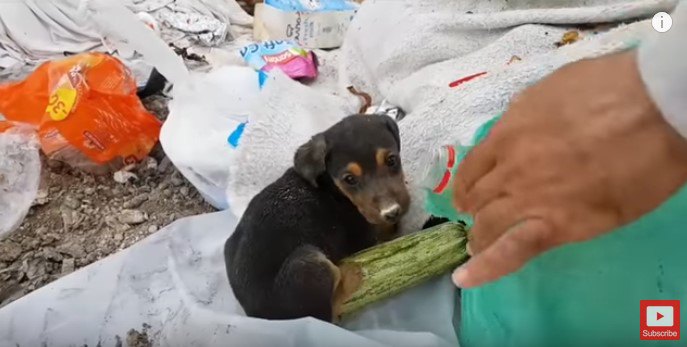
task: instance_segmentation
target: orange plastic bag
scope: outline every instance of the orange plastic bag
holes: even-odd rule
[[[76,150],[96,165],[124,165],[144,159],[158,140],[161,123],[156,117],[146,111],[136,94],[137,86],[132,73],[116,58],[100,53],[85,53],[61,60],[42,64],[25,81],[0,85],[0,113],[10,122],[29,123],[37,128],[43,152],[49,157],[65,160],[78,158],[73,154],[65,154]],[[0,121],[0,131],[8,127],[7,122]],[[72,163],[67,160],[70,165],[84,167],[83,163]]]

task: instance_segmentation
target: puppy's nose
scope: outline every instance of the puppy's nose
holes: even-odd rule
[[[381,215],[386,221],[391,223],[396,222],[399,217],[400,217],[401,211],[401,207],[398,203],[391,205],[381,210]]]

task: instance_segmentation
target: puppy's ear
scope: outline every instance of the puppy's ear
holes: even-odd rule
[[[386,115],[380,115],[385,123],[388,130],[391,133],[395,140],[397,145],[397,149],[400,150],[401,145],[398,125],[394,119]]]
[[[294,170],[316,188],[317,186],[317,178],[326,171],[325,159],[327,152],[327,147],[324,135],[322,134],[317,134],[311,138],[308,142],[298,148],[294,157]]]

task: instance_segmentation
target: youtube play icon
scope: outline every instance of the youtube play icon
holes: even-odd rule
[[[679,340],[680,332],[679,300],[642,300],[640,303],[640,340]]]

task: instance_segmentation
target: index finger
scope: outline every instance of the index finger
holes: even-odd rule
[[[540,219],[529,219],[513,227],[502,236],[491,246],[471,259],[453,273],[453,280],[456,285],[462,288],[476,287],[496,280],[518,270],[534,257],[554,246],[556,241],[551,237],[552,230],[549,224]]]
[[[468,206],[464,206],[468,193],[479,180],[495,168],[496,164],[496,157],[491,142],[488,137],[484,142],[479,144],[470,150],[458,167],[454,181],[454,204],[460,211],[465,211]]]

